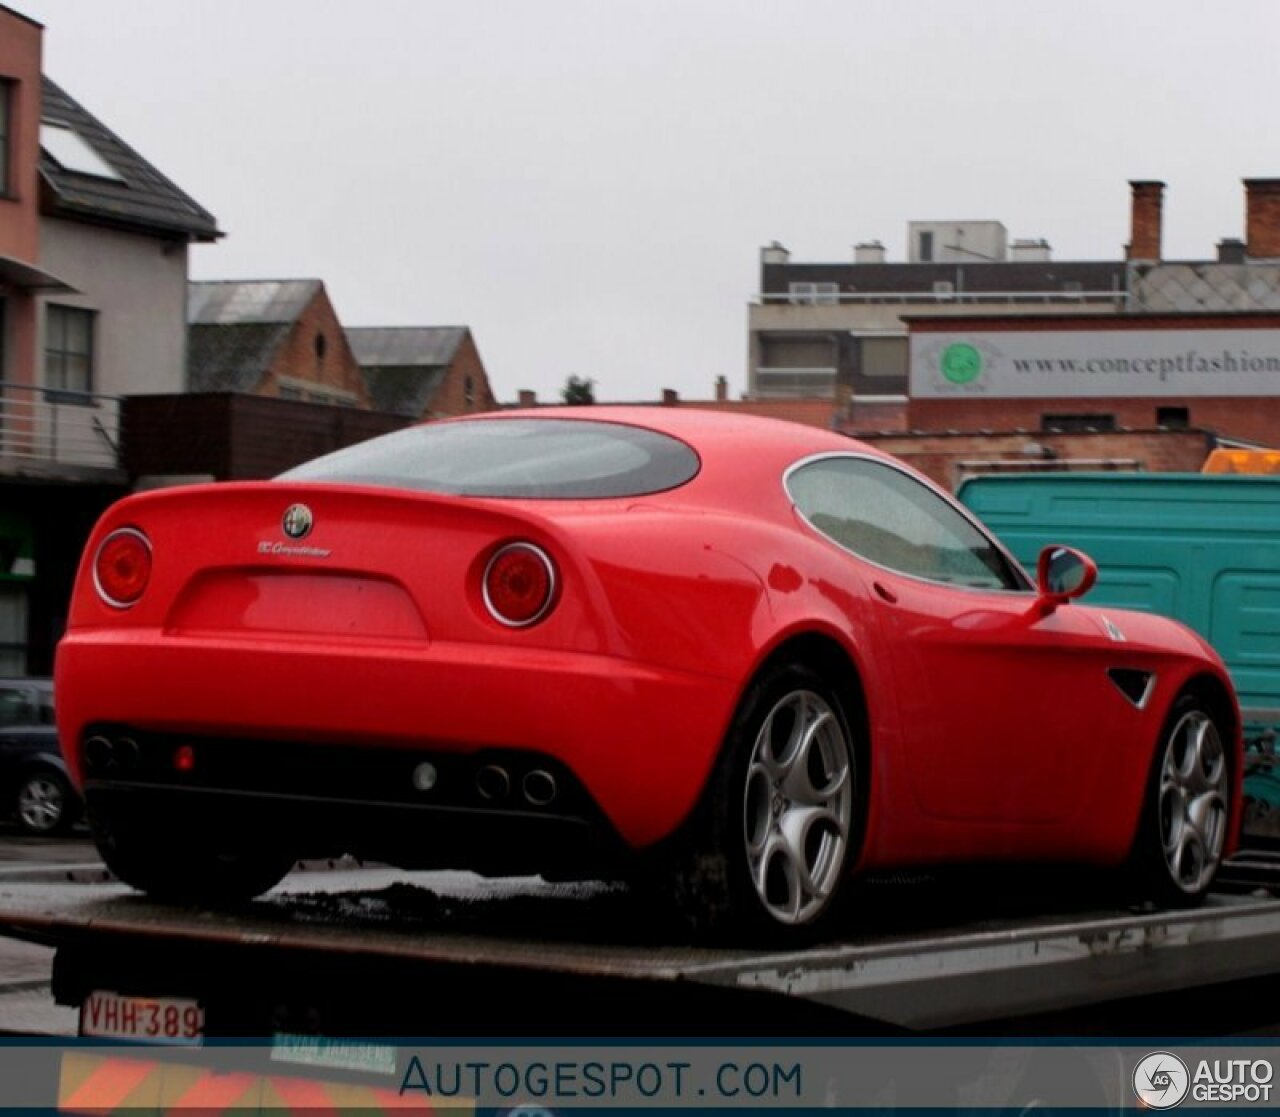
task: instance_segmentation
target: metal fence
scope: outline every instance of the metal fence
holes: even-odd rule
[[[49,389],[0,381],[0,460],[37,465],[42,464],[116,469],[120,467],[120,397],[90,393]]]

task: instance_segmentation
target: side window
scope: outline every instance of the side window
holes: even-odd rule
[[[24,688],[0,687],[0,727],[7,728],[32,724],[33,710],[29,692]]]
[[[788,492],[800,512],[818,531],[853,553],[889,569],[933,581],[995,590],[1025,590],[1030,588],[1021,574],[1007,561],[994,543],[955,507],[926,486],[900,470],[866,458],[834,457],[813,461],[795,470],[787,479]]]

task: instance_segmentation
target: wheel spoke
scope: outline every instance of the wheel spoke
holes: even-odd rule
[[[1190,744],[1187,769],[1186,785],[1192,792],[1202,792],[1206,786],[1205,766],[1206,738],[1212,730],[1210,723],[1206,720],[1196,724],[1190,728]]]
[[[839,770],[833,772],[822,735],[835,725],[833,714],[828,710],[821,713],[804,727],[796,748],[788,759],[782,779],[782,791],[793,802],[809,805],[819,805],[838,793],[848,774],[847,764],[840,763],[840,758],[834,758]],[[814,782],[815,769],[821,773],[821,782]]]
[[[753,878],[758,893],[776,914],[793,923],[800,914],[804,893],[799,874],[799,869],[782,835],[775,831],[770,833],[759,860],[753,863]],[[783,887],[779,896],[779,885]]]
[[[762,769],[771,780],[777,780],[780,776],[780,768],[773,751],[772,741],[775,721],[778,710],[774,710],[761,726],[753,752],[752,767]]]
[[[842,843],[848,836],[843,822],[836,813],[826,808],[798,807],[786,813],[779,822],[783,840],[798,868],[800,882],[809,897],[821,897],[830,887],[825,871],[830,858],[832,843]],[[815,827],[819,830],[821,840],[816,849],[810,843]]]

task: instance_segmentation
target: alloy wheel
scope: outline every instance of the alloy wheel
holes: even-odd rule
[[[1225,751],[1214,722],[1200,710],[1191,710],[1180,718],[1169,737],[1162,764],[1158,796],[1159,833],[1166,866],[1173,884],[1191,896],[1204,890],[1215,873],[1223,853],[1227,826],[1227,794],[1228,776]]]
[[[61,823],[66,806],[66,797],[63,787],[56,777],[44,774],[30,776],[19,790],[17,805],[19,818],[27,829],[36,833],[47,833],[56,829]]]
[[[853,814],[854,758],[839,718],[824,698],[810,690],[798,690],[783,696],[764,719],[754,742],[746,776],[743,819],[748,868],[758,899],[773,920],[786,925],[806,925],[820,916],[833,897],[845,866]]]

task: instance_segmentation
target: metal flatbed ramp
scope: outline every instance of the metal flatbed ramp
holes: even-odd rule
[[[21,888],[0,889],[0,934],[56,946],[55,993],[72,1004],[92,988],[129,988],[152,995],[179,994],[225,999],[223,1034],[247,1034],[259,1024],[251,1009],[279,1016],[302,996],[334,1002],[325,1009],[343,1032],[420,1034],[443,1002],[451,1005],[453,1029],[481,1034],[485,1000],[519,1003],[535,1013],[497,1028],[509,1035],[546,1030],[664,1034],[702,1019],[758,1028],[760,1023],[825,1032],[840,1029],[839,1021],[928,1029],[1007,1019],[1280,973],[1280,900],[1220,894],[1192,912],[1073,911],[1045,916],[1006,911],[985,915],[1000,903],[980,896],[943,926],[930,897],[933,920],[884,918],[866,921],[848,941],[790,953],[686,946],[652,926],[641,903],[621,890],[586,886],[471,884],[459,889],[437,874],[395,875],[389,884],[375,875],[344,891],[280,893],[231,913],[161,905],[117,888],[65,890],[54,898]],[[352,1018],[376,991],[431,1005],[426,1018],[408,1013]]]

